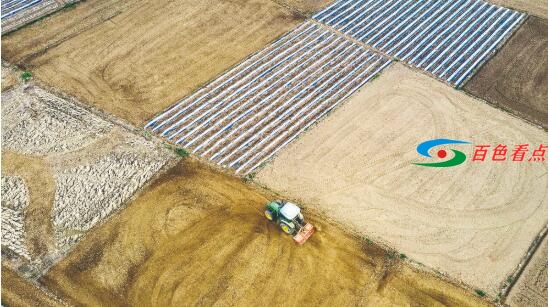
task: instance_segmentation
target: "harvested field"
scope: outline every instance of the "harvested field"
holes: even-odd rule
[[[161,136],[225,167],[230,167],[243,174],[249,173],[289,143],[365,83],[376,76],[390,61],[311,22],[307,22],[227,72],[203,88],[184,99],[150,121],[146,126]]]
[[[548,0],[489,0],[491,2],[511,8],[519,10],[525,11],[530,14],[547,19],[548,19]]]
[[[321,229],[303,246],[298,246],[262,215],[263,204],[272,196],[243,184],[239,179],[214,172],[195,160],[185,159],[143,190],[132,203],[84,238],[67,258],[57,264],[39,282],[77,305],[131,306],[248,305],[303,305],[307,306],[328,305],[344,306],[365,305],[426,305],[472,306],[488,304],[463,290],[426,273],[416,272],[398,259],[391,259],[380,248],[357,241],[344,233],[338,228],[315,218],[311,221]]]
[[[548,306],[548,240],[545,239],[531,259],[521,276],[513,287],[506,301],[510,306],[527,306],[531,307],[535,306],[542,307]]]
[[[238,1],[219,1],[212,5],[210,1],[199,0],[183,1],[160,0],[156,1],[134,0],[127,1],[111,0],[104,1],[90,0],[79,4],[74,9],[56,14],[44,20],[38,25],[31,25],[4,37],[2,41],[2,57],[14,64],[18,64],[31,70],[39,80],[119,117],[138,125],[183,97],[299,23],[302,17],[294,17],[289,10],[268,0]]]
[[[22,85],[2,93],[2,254],[14,268],[21,268],[25,273],[38,274],[57,260],[80,239],[82,235],[117,209],[141,186],[159,170],[172,157],[169,153],[142,138],[115,126],[78,106],[50,94],[35,86]]]
[[[527,119],[548,129],[548,21],[537,17],[530,17],[494,58],[485,65],[466,85],[464,89],[472,94],[511,112],[519,116]]]
[[[525,18],[524,14],[478,0],[418,1],[341,0],[313,16],[314,19],[379,50],[385,53],[426,71],[458,87],[485,61]]]
[[[545,224],[548,205],[548,164],[544,162],[473,162],[469,160],[459,166],[447,168],[432,168],[413,165],[410,162],[425,162],[416,151],[416,146],[423,141],[438,138],[451,138],[479,144],[506,144],[510,153],[516,144],[531,143],[529,153],[547,140],[547,133],[431,78],[395,63],[375,81],[367,84],[344,105],[281,152],[275,159],[257,174],[256,179],[269,188],[307,204],[360,232],[394,246],[412,258],[495,295],[502,283],[518,264],[533,239]],[[470,158],[475,146],[457,145]]]

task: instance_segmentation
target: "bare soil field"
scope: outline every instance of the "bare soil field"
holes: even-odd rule
[[[457,145],[470,159],[460,166],[447,168],[434,168],[415,166],[411,162],[428,162],[416,152],[416,146],[424,141],[437,138],[451,138],[479,144],[507,144],[510,154],[515,144],[530,143],[531,151],[547,140],[547,133],[431,78],[407,68],[400,64],[395,64],[384,72],[378,79],[366,85],[340,108],[285,149],[255,176],[258,182],[277,192],[305,203],[357,231],[395,247],[415,260],[446,273],[495,296],[502,283],[517,265],[535,236],[545,224],[548,207],[548,164],[541,162],[514,162],[470,161],[474,145]]]
[[[242,183],[239,179],[219,173],[192,159],[184,159],[145,188],[131,204],[86,236],[67,257],[51,269],[39,282],[73,304],[118,306],[257,305],[331,305],[344,306],[421,305],[475,306],[489,304],[463,289],[443,281],[436,277],[413,269],[398,258],[390,258],[384,250],[351,237],[338,228],[306,212],[319,230],[304,246],[298,246],[275,225],[266,220],[262,213],[264,203],[272,196]]]
[[[490,2],[501,5],[506,7],[524,11],[530,14],[547,19],[548,19],[548,0],[490,0]]]
[[[165,150],[139,136],[135,135],[104,120],[77,105],[57,97],[33,85],[21,85],[2,93],[2,255],[11,267],[31,276],[36,275],[54,263],[80,239],[82,235],[117,209],[170,159],[171,155]]]
[[[305,15],[310,16],[331,4],[336,0],[272,0],[285,6],[295,9]]]
[[[463,88],[474,95],[542,126],[548,129],[548,21],[537,17],[530,17],[509,40],[493,59],[486,63],[472,79]],[[548,3],[544,6],[548,9]]]
[[[506,301],[510,306],[537,306],[539,307],[548,306],[548,240],[545,239],[541,245],[540,245],[522,274],[513,287]]]
[[[138,125],[175,102],[299,23],[303,17],[295,16],[288,9],[268,0],[236,1],[222,1],[213,3],[203,0],[179,1],[111,0],[104,1],[90,0],[78,4],[74,9],[61,12],[6,36],[2,40],[2,57],[12,64],[18,64],[32,71],[39,80],[119,117]]]

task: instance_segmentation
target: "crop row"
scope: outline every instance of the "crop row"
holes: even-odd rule
[[[525,18],[524,14],[479,0],[419,0],[415,1],[399,0],[382,1],[378,0],[340,0],[317,14],[313,18],[389,55],[402,60],[416,67],[421,68],[459,87],[482,64]]]
[[[205,87],[186,98],[149,122],[146,127],[171,141],[184,147],[223,166],[233,168],[244,174],[251,172],[281,149],[390,63],[387,59],[311,22],[307,22],[235,67]]]

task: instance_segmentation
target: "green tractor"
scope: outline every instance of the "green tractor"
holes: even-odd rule
[[[314,232],[314,228],[310,223],[306,223],[299,207],[296,205],[290,202],[276,200],[267,203],[266,206],[265,215],[267,219],[276,223],[279,225],[283,232],[287,234],[292,235],[294,240],[299,244],[303,244]]]

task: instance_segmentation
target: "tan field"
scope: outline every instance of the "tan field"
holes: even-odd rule
[[[395,247],[415,260],[462,280],[471,285],[495,295],[502,283],[518,264],[532,240],[545,224],[548,207],[548,164],[541,162],[471,162],[474,145],[456,145],[451,147],[465,153],[470,159],[458,166],[447,168],[432,168],[413,165],[410,162],[432,162],[416,153],[416,146],[423,141],[438,138],[458,139],[478,144],[507,144],[509,155],[516,144],[529,143],[531,151],[548,140],[547,133],[431,78],[396,63],[382,74],[379,79],[367,84],[340,108],[284,150],[269,164],[257,174],[257,180],[267,187],[318,209],[344,225]]]
[[[547,261],[548,257],[548,240],[545,238],[534,254],[521,276],[511,290],[506,302],[512,306],[527,306],[531,307],[536,306],[541,307],[548,306],[548,265]]]
[[[527,13],[548,19],[548,0],[491,0],[490,2],[511,8],[527,12]]]
[[[61,12],[2,38],[2,58],[31,70],[39,80],[98,108],[139,125],[186,95],[298,24],[303,18],[294,15],[288,9],[268,0],[236,1],[219,1],[213,4],[209,1],[200,0],[182,1],[109,0],[105,1],[89,0],[79,4],[73,9]]]
[[[304,14],[310,16],[328,6],[336,0],[272,0],[290,8],[295,9]]]
[[[86,236],[66,258],[50,270],[39,282],[71,303],[81,305],[132,306],[258,305],[315,306],[319,305],[358,306],[420,305],[473,306],[489,305],[465,290],[443,281],[435,276],[414,270],[398,257],[390,257],[381,248],[356,239],[308,211],[304,212],[319,229],[304,246],[298,246],[274,224],[265,219],[262,213],[264,203],[273,196],[244,184],[239,179],[216,172],[191,159],[185,159],[144,189],[128,207]]]

